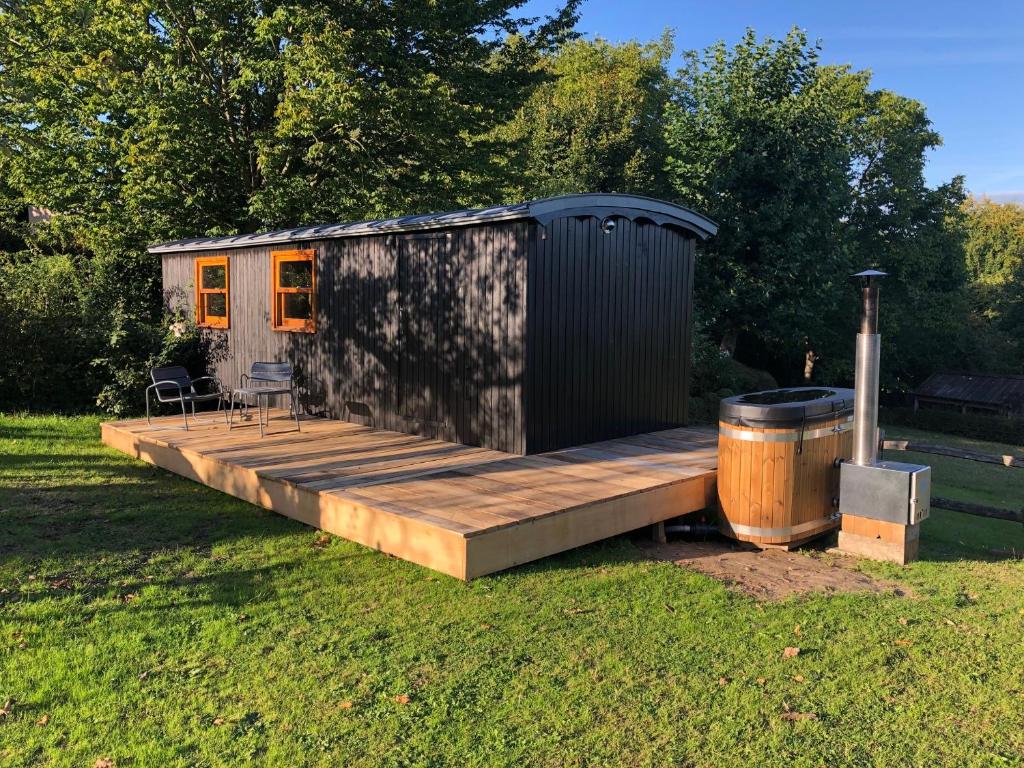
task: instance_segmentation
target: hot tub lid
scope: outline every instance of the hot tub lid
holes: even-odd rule
[[[852,412],[854,404],[854,389],[819,387],[795,387],[769,390],[739,395],[723,399],[720,404],[720,420],[734,425],[759,426],[774,428],[793,426],[824,420]]]

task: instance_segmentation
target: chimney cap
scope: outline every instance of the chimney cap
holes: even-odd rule
[[[851,276],[851,278],[862,278],[869,282],[870,282],[872,278],[879,279],[888,276],[886,272],[874,269],[867,269]]]

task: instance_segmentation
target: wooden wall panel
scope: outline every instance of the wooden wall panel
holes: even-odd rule
[[[530,307],[526,316],[527,372],[524,399],[527,452],[532,453],[684,425],[687,415],[694,248],[693,238],[674,229],[621,218],[612,232],[603,233],[600,220],[593,217],[570,217],[554,220],[546,227],[537,226],[530,241],[527,281]]]
[[[515,453],[526,451],[522,423],[522,380],[525,370],[526,265],[520,250],[527,242],[529,225],[522,221],[453,230],[449,233],[384,235],[296,243],[278,247],[237,248],[200,254],[229,256],[231,275],[231,328],[203,331],[210,345],[213,372],[229,387],[257,360],[290,360],[299,374],[304,408],[310,412],[369,425]],[[437,306],[407,309],[439,318],[446,335],[425,354],[409,361],[418,378],[429,382],[438,401],[436,418],[426,421],[408,418],[399,399],[402,352],[411,348],[400,332],[399,255],[403,248],[416,254],[422,247],[442,261],[447,275],[445,290],[431,299]],[[271,327],[270,252],[298,248],[317,249],[317,332],[312,334],[274,331]],[[163,255],[165,303],[194,317],[194,253]]]

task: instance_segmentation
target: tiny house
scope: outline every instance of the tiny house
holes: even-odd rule
[[[186,311],[211,336],[212,372],[229,388],[254,361],[289,360],[298,372],[304,408],[323,416],[517,454],[529,454],[684,425],[687,418],[695,244],[717,232],[714,222],[684,207],[635,195],[584,194],[483,209],[292,229],[260,234],[183,240],[151,246],[150,252],[161,256],[165,298],[170,311]]]

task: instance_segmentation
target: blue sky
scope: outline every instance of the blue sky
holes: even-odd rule
[[[734,43],[748,26],[763,35],[781,36],[795,24],[823,43],[823,61],[872,70],[874,87],[887,88],[922,101],[945,144],[931,153],[927,170],[928,181],[935,185],[963,173],[973,194],[1024,201],[1024,0],[983,0],[972,2],[904,0],[844,2],[800,0],[631,0],[585,0],[579,29],[588,37],[598,36],[614,41],[655,39],[666,28],[675,29],[677,50],[701,48],[719,39]],[[551,0],[529,0],[526,15],[544,14],[557,5]]]

